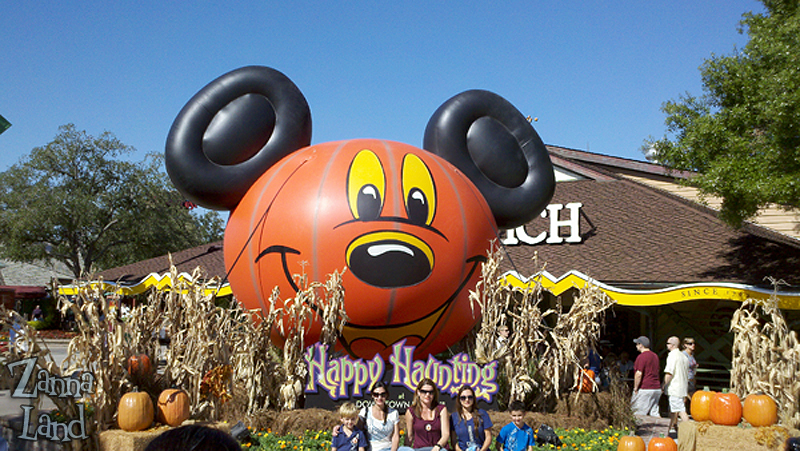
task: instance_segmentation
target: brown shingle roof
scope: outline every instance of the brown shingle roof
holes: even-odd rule
[[[591,180],[558,183],[552,203],[582,202],[580,232],[583,237],[582,243],[573,243],[508,246],[508,253],[522,276],[531,276],[535,271],[530,261],[537,250],[540,262],[546,262],[548,272],[558,277],[571,270],[577,270],[595,279],[614,285],[672,284],[698,282],[733,282],[765,286],[770,285],[763,278],[770,276],[794,284],[800,283],[800,242],[777,233],[750,224],[736,231],[719,220],[713,210],[658,190],[627,180],[600,183]],[[527,226],[528,234],[532,236],[549,229],[549,219],[538,218]],[[514,269],[507,261],[504,270]]]
[[[626,168],[659,175],[662,170],[658,165],[549,146],[555,164],[563,165],[591,179],[558,183],[552,203],[582,202],[580,225],[582,243],[573,243],[508,246],[509,259],[504,262],[504,270],[515,269],[524,276],[530,276],[538,270],[530,263],[534,253],[538,251],[540,262],[546,262],[548,271],[557,278],[572,270],[577,270],[597,280],[621,287],[665,286],[697,282],[730,282],[769,287],[765,277],[769,276],[796,285],[800,284],[800,241],[749,223],[739,230],[735,230],[718,219],[715,211],[696,203],[646,185],[617,176],[610,168]],[[190,272],[200,265],[209,276],[224,277],[226,273],[222,249],[223,242],[219,241],[172,254],[179,272]],[[169,270],[167,255],[101,272],[105,280],[135,283],[151,273],[163,274]],[[549,229],[549,218],[537,218],[526,226],[531,237]]]
[[[199,246],[172,254],[173,261],[179,273],[184,272],[191,274],[196,267],[201,267],[208,277],[219,276],[223,278],[226,274],[222,249],[223,241],[216,242]],[[151,273],[164,274],[170,270],[168,255],[162,256],[107,270],[99,273],[106,281],[118,281],[126,283],[133,283],[137,282]]]

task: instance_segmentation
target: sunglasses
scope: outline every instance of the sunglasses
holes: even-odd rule
[[[695,342],[687,342],[686,345],[695,345]]]
[[[383,398],[387,397],[387,392],[378,392],[376,393],[372,393],[372,397],[377,398]]]
[[[476,398],[472,395],[461,395],[460,398],[460,400],[464,401],[468,400],[472,400]]]
[[[434,390],[429,390],[419,389],[420,394],[431,395],[434,393]]]

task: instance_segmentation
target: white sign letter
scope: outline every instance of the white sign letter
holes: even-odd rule
[[[559,211],[564,207],[562,204],[552,204],[547,206],[550,216],[550,235],[546,241],[549,244],[558,244],[565,241],[569,243],[577,243],[581,241],[579,226],[580,220],[580,214],[579,210],[582,205],[581,203],[570,203],[565,206],[570,212],[570,217],[566,220],[559,220]],[[570,227],[570,234],[568,238],[564,239],[559,236],[559,231],[560,227]]]

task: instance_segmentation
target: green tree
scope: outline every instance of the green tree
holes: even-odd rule
[[[686,94],[677,101],[667,101],[661,109],[666,114],[667,134],[663,139],[646,141],[642,150],[655,149],[655,159],[669,168],[695,171],[699,174],[688,182],[705,194],[722,197],[721,218],[737,228],[743,220],[753,217],[761,207],[774,203],[789,208],[800,208],[800,8],[798,0],[761,0],[767,11],[758,14],[746,13],[740,23],[739,33],[748,33],[749,40],[745,47],[729,56],[711,56],[701,67],[704,95],[696,97]]]
[[[222,235],[222,220],[216,212],[192,213],[183,204],[183,197],[175,190],[162,170],[163,162],[159,155],[149,155],[143,162],[134,163],[121,158],[134,150],[106,131],[96,138],[76,129],[72,123],[61,127],[53,141],[42,147],[35,148],[17,164],[0,174],[0,254],[15,261],[57,260],[65,263],[77,278],[93,271],[123,265],[192,247],[220,239]]]

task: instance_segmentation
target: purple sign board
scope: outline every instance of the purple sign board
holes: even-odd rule
[[[380,379],[392,387],[388,405],[402,412],[411,404],[416,386],[424,377],[433,380],[440,392],[440,401],[456,396],[459,388],[465,384],[472,387],[478,400],[484,408],[496,408],[496,395],[498,391],[497,374],[498,361],[493,361],[484,365],[473,362],[467,354],[459,353],[444,361],[431,356],[424,360],[413,360],[415,346],[406,346],[404,339],[393,345],[388,364],[379,354],[368,360],[360,358],[353,359],[349,356],[333,355],[328,353],[327,346],[317,343],[307,348],[304,355],[308,368],[308,375],[305,390],[306,406],[332,409],[345,400],[352,400],[360,406],[367,404],[370,387]]]

